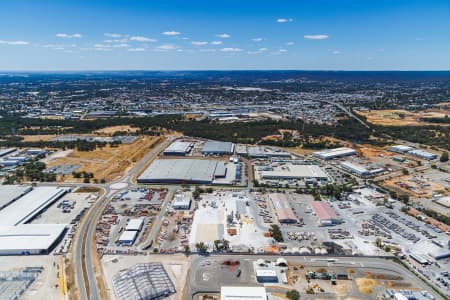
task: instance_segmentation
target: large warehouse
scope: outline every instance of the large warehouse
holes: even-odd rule
[[[313,201],[311,204],[312,208],[316,214],[318,216],[320,225],[324,226],[328,226],[338,224],[342,222],[342,219],[339,217],[337,215],[333,208],[327,203],[322,201]]]
[[[223,155],[232,154],[234,151],[234,144],[230,142],[212,141],[207,141],[204,145],[202,149],[202,154],[207,155]]]
[[[0,226],[0,255],[27,255],[48,254],[59,242],[63,236],[65,229],[65,224],[22,224],[15,226]]]
[[[181,183],[204,184],[208,184],[212,183],[216,175],[215,174],[217,167],[219,161],[215,160],[189,159],[158,159],[153,162],[137,179],[139,183]],[[218,171],[222,172],[221,167]]]
[[[296,223],[299,221],[298,220],[293,211],[288,201],[286,194],[280,193],[270,193],[269,197],[275,209],[276,214],[279,222],[282,223]]]
[[[278,167],[274,167],[270,170],[261,171],[261,178],[264,179],[287,180],[291,180],[306,179],[313,178],[319,180],[328,180],[328,176],[319,166],[313,165],[300,165],[286,164]]]
[[[175,141],[168,147],[163,151],[163,154],[167,156],[184,156],[190,152],[193,147],[193,143],[191,142],[177,141]]]
[[[32,187],[31,186],[11,185],[0,185],[0,210],[4,208],[25,194],[31,191]]]
[[[325,150],[316,152],[313,153],[313,156],[317,157],[324,160],[328,160],[336,158],[354,155],[357,153],[354,149],[343,147],[339,147],[341,148],[329,149]]]
[[[0,211],[0,226],[12,226],[28,222],[32,219],[44,209],[62,197],[68,190],[55,187],[37,187],[7,206]]]

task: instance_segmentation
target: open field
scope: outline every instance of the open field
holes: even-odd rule
[[[445,187],[437,183],[420,176],[407,175],[384,181],[382,185],[386,187],[391,190],[402,193],[408,194],[415,197],[430,198],[435,194],[445,193]]]
[[[125,132],[134,133],[138,131],[140,129],[138,128],[127,125],[118,125],[116,126],[111,126],[102,128],[95,131],[92,133],[103,135],[110,135],[120,131],[121,132]]]
[[[444,118],[445,116],[450,114],[450,109],[429,109],[431,110],[419,111],[393,110],[380,110],[360,111],[356,111],[357,114],[362,116],[366,118],[369,123],[377,125],[390,126],[415,126],[434,125],[449,126],[449,124],[445,124],[428,122],[421,120],[428,118]]]
[[[57,136],[55,135],[23,135],[23,141],[26,142],[46,141],[47,141]]]
[[[144,156],[152,146],[159,142],[159,137],[139,137],[133,144],[122,144],[117,147],[111,147],[108,145],[100,149],[100,148],[93,151],[83,151],[73,150],[70,154],[65,157],[57,158],[48,163],[48,167],[59,165],[82,165],[76,172],[91,172],[94,174],[94,178],[99,180],[103,178],[107,181],[113,180],[123,175],[126,170],[130,168]],[[59,180],[66,182],[81,182],[83,178],[75,178],[71,175],[67,175],[63,176],[59,176]]]

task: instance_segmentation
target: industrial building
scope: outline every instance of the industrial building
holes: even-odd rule
[[[340,164],[343,169],[358,176],[362,177],[366,177],[375,175],[380,173],[384,171],[384,169],[382,168],[369,169],[361,165],[345,161]]]
[[[118,300],[141,299],[162,299],[168,297],[176,292],[175,288],[167,272],[161,263],[140,263],[130,268],[120,271],[113,279],[113,286]]]
[[[0,149],[0,157],[2,157],[12,153],[16,151],[18,149],[14,148],[3,148],[5,149]]]
[[[256,276],[257,282],[262,283],[278,283],[279,281],[276,270],[270,269],[256,269]]]
[[[267,296],[266,291],[264,287],[256,287],[236,286],[221,286],[221,300],[235,300],[239,299],[260,300],[268,300]]]
[[[438,155],[421,149],[415,149],[412,147],[404,145],[396,145],[390,147],[389,150],[393,152],[399,153],[406,154],[417,157],[421,159],[430,160],[434,160],[438,158]]]
[[[32,186],[11,185],[0,185],[0,210],[1,210],[13,202],[32,190]]]
[[[10,204],[0,211],[0,226],[12,226],[26,223],[33,219],[38,214],[44,209],[56,201],[69,191],[68,190],[56,187],[36,187],[34,189]]]
[[[356,151],[354,149],[343,147],[339,147],[341,148],[329,149],[325,150],[316,152],[313,153],[313,156],[324,160],[328,160],[336,158],[344,157],[354,155],[356,155]]]
[[[296,223],[299,221],[298,220],[293,211],[288,201],[286,194],[280,193],[270,193],[269,197],[275,209],[276,214],[279,222],[282,223]]]
[[[429,161],[434,160],[438,158],[438,155],[433,153],[431,153],[427,151],[419,149],[417,149],[415,150],[409,151],[408,154],[422,159],[429,160]]]
[[[329,226],[342,223],[342,219],[339,217],[337,215],[333,208],[327,203],[323,201],[312,201],[311,206],[317,216],[318,216],[320,225],[325,226]]]
[[[202,154],[207,155],[225,155],[234,153],[234,144],[230,142],[212,141],[207,141],[204,145],[202,149]]]
[[[184,194],[176,194],[174,198],[174,201],[172,205],[172,208],[176,210],[189,210],[191,205],[191,198],[189,197]]]
[[[291,153],[282,150],[276,149],[272,149],[262,146],[251,146],[247,148],[247,155],[252,158],[291,158]]]
[[[63,224],[23,224],[15,226],[8,226],[0,225],[0,255],[29,255],[48,254],[59,242],[62,238],[67,226]]]
[[[138,231],[132,230],[125,230],[120,236],[118,240],[119,245],[132,246],[136,239],[138,234]]]
[[[319,166],[313,165],[301,165],[287,164],[266,168],[261,173],[261,179],[278,180],[291,180],[308,179],[313,178],[317,180],[328,180],[328,176]]]
[[[144,222],[144,218],[142,217],[140,218],[134,219],[130,219],[130,220],[127,225],[125,229],[127,231],[138,231],[142,230],[142,229]]]
[[[402,153],[404,154],[410,151],[414,150],[414,148],[409,146],[403,145],[396,145],[389,147],[388,150],[394,152],[398,153]]]
[[[436,200],[435,201],[435,202],[447,208],[450,208],[450,196],[445,196],[440,198]]]
[[[58,243],[63,236],[66,228],[65,224],[25,224],[30,221],[43,210],[63,196],[68,190],[55,187],[38,187],[34,188],[25,186],[10,185],[1,187],[0,192],[6,196],[1,198],[0,219],[0,255],[21,255],[48,254]]]
[[[192,149],[194,144],[192,142],[176,141],[175,141],[168,147],[163,151],[163,154],[167,156],[184,156],[189,153]]]
[[[227,168],[223,169],[223,162],[216,160],[192,159],[160,159],[154,161],[137,179],[139,183],[172,183],[211,184],[216,177],[220,178],[227,174]]]

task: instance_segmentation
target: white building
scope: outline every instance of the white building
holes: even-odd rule
[[[172,208],[176,210],[189,210],[191,205],[191,198],[183,194],[176,194],[174,198],[174,201],[172,205]]]
[[[221,300],[239,300],[243,299],[248,300],[268,300],[267,296],[266,291],[264,287],[255,287],[235,286],[221,286]]]
[[[339,147],[341,148],[329,149],[325,150],[316,152],[313,153],[313,157],[314,156],[324,160],[328,160],[336,158],[349,156],[357,154],[355,153],[357,152],[353,149],[344,147]]]
[[[59,242],[63,236],[66,226],[63,224],[22,224],[15,226],[0,226],[0,255],[27,255],[48,254]]]
[[[118,243],[122,245],[131,246],[132,246],[135,241],[137,237],[138,231],[134,231],[130,230],[131,231],[124,231],[119,238]]]
[[[139,231],[142,229],[144,221],[144,219],[142,216],[141,218],[133,219],[130,220],[127,225],[125,230],[128,231]]]

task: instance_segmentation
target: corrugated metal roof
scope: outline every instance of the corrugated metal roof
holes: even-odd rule
[[[319,218],[321,220],[326,220],[335,219],[338,217],[337,216],[334,210],[328,204],[328,203],[321,201],[314,201],[311,203],[312,207]]]

